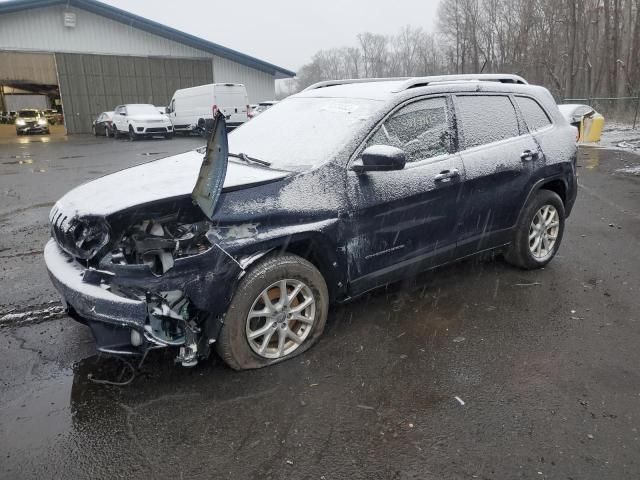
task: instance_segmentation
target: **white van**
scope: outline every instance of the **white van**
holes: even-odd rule
[[[172,120],[175,132],[191,132],[195,130],[201,120],[211,119],[216,111],[221,111],[225,116],[229,127],[236,127],[247,121],[251,112],[246,88],[243,84],[225,83],[216,83],[177,90],[167,108],[167,116]]]

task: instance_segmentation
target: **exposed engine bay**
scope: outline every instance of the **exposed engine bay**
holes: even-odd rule
[[[111,261],[115,264],[143,264],[148,266],[155,275],[162,275],[173,267],[176,259],[203,253],[213,246],[206,236],[211,224],[207,220],[194,223],[179,223],[176,214],[162,218],[153,220],[145,220],[133,226],[125,231],[118,245],[111,253]]]

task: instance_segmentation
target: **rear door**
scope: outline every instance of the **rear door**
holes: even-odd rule
[[[348,258],[351,290],[355,294],[385,283],[396,280],[452,258],[456,242],[455,228],[464,175],[462,162],[454,147],[450,99],[443,96],[422,99],[404,105],[389,116],[376,130],[360,151],[371,145],[389,145],[403,149],[407,155],[407,164],[403,170],[356,173],[350,170],[347,175],[347,189],[351,212],[348,222],[346,251]]]
[[[508,242],[511,238],[511,229],[515,224],[528,192],[527,188],[541,158],[540,151],[534,139],[525,128],[518,116],[511,97],[507,94],[474,93],[470,94],[459,94],[454,97],[461,152],[466,175],[463,192],[464,206],[461,212],[458,237],[458,256],[464,256]]]
[[[215,84],[215,103],[223,114],[228,123],[235,124],[244,123],[248,118],[247,113],[248,99],[245,87],[241,85],[229,84]]]

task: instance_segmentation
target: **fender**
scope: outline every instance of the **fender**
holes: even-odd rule
[[[526,205],[528,204],[531,199],[543,185],[552,181],[560,180],[564,185],[568,198],[571,194],[571,189],[567,182],[566,176],[561,173],[553,175],[544,177],[540,179],[533,183],[526,197],[524,202],[521,206],[516,223],[511,228],[516,228],[519,224]]]
[[[337,218],[314,223],[269,229],[264,232],[256,231],[254,235],[243,238],[224,241],[218,243],[219,248],[233,258],[242,269],[237,276],[231,289],[235,290],[237,284],[249,268],[268,254],[279,252],[285,252],[294,253],[313,262],[323,275],[329,289],[332,299],[342,296],[346,288],[347,282],[347,268],[346,257],[343,250],[339,249],[335,240],[338,223]]]

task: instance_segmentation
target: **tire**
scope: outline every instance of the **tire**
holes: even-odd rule
[[[132,126],[129,126],[129,139],[132,141],[136,141],[138,138],[138,136],[134,131]]]
[[[170,140],[174,138],[174,133],[169,133],[165,134],[165,139]]]
[[[540,189],[523,209],[519,219],[514,238],[505,256],[507,262],[517,267],[528,270],[542,268],[552,260],[558,251],[563,236],[565,224],[565,212],[564,205],[560,197],[554,191]],[[545,244],[544,238],[545,234],[547,239]],[[536,227],[544,225],[542,229]]]
[[[216,344],[217,353],[233,370],[257,369],[292,358],[302,353],[315,344],[323,332],[326,322],[329,304],[329,297],[326,283],[321,273],[307,260],[291,254],[269,256],[258,263],[240,281],[224,319],[224,323]],[[282,296],[280,284],[284,279],[288,297],[298,285],[303,285],[290,305],[281,306],[282,310],[268,318],[258,317],[248,320],[249,312],[257,310],[268,310],[261,294],[265,291],[269,299],[278,301],[271,304],[276,310]],[[314,302],[299,312],[308,320],[302,323],[295,319],[287,319],[288,309],[306,302],[311,296]],[[250,329],[255,333],[264,328],[267,333],[249,340]],[[288,337],[287,332],[295,332],[298,336],[298,342]],[[259,354],[259,345],[264,345],[266,340],[267,346],[263,354]],[[280,347],[281,335],[285,339]]]
[[[95,137],[96,136],[97,138],[98,134],[97,130],[95,126],[92,126],[92,131]]]

